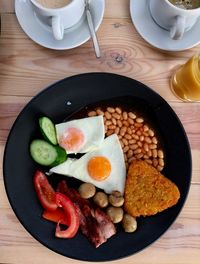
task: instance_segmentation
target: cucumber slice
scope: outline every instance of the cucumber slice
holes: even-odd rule
[[[57,143],[57,140],[55,126],[51,120],[47,117],[43,117],[39,118],[39,123],[40,129],[45,139],[54,145],[58,144]]]
[[[66,151],[62,148],[58,146],[54,146],[55,149],[57,153],[57,157],[55,161],[51,166],[54,167],[52,166],[56,166],[62,163],[67,159],[67,155]]]
[[[67,157],[65,150],[61,148],[58,146],[54,146],[44,140],[38,139],[36,139],[32,141],[30,145],[30,154],[34,161],[41,165],[46,166],[55,166],[65,161]]]

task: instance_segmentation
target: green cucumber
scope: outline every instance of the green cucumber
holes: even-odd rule
[[[66,151],[60,147],[58,146],[54,146],[44,140],[38,139],[36,139],[32,141],[30,145],[30,153],[33,160],[39,164],[44,166],[48,166],[52,167],[57,165],[65,161],[67,157]]]
[[[44,116],[44,117],[39,118],[39,123],[40,129],[42,133],[42,134],[47,141],[54,145],[57,145],[57,140],[55,126],[51,120],[47,117]]]

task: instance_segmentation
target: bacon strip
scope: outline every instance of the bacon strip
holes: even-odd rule
[[[116,229],[114,225],[110,219],[101,209],[97,208],[91,203],[87,200],[81,197],[79,193],[74,189],[68,187],[65,180],[63,180],[58,184],[57,191],[62,193],[66,195],[75,203],[77,207],[79,212],[80,222],[80,227],[82,232],[88,239],[96,248],[107,241],[107,239],[108,239],[116,233]]]

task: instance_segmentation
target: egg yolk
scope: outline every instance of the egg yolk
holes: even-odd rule
[[[78,152],[84,144],[85,142],[85,138],[83,133],[80,129],[72,127],[73,128],[67,128],[65,131],[64,135],[61,136],[59,140],[59,144],[65,149],[68,151]]]
[[[97,181],[102,181],[104,180],[110,175],[111,171],[111,165],[108,159],[102,156],[97,156],[90,159],[87,165],[88,172],[91,178],[92,178]]]

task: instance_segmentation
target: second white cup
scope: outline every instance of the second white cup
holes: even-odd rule
[[[190,9],[183,9],[174,5],[167,0],[149,0],[149,6],[150,12],[153,18],[158,25],[167,30],[170,32],[170,37],[175,40],[180,39],[183,37],[184,32],[185,32],[191,29],[195,24],[200,16],[200,8]]]
[[[50,20],[50,24],[52,28],[52,32],[55,39],[58,40],[62,40],[64,36],[64,29],[70,28],[78,23],[83,15],[85,8],[85,1],[83,0],[65,0],[59,1],[53,0],[31,0],[32,3],[34,7],[36,13],[37,13],[42,17],[46,17]]]

